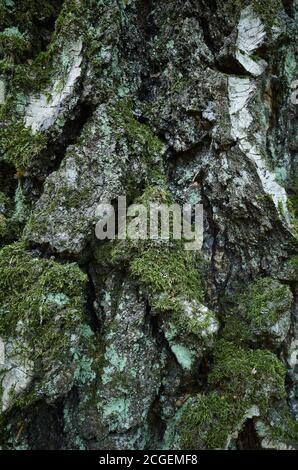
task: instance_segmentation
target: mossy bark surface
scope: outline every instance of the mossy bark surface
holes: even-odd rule
[[[5,354],[0,369],[0,445],[2,449],[298,449],[298,242],[297,105],[293,98],[298,75],[296,50],[298,2],[274,0],[168,0],[2,0],[0,6],[0,340]],[[187,251],[180,240],[97,240],[95,232],[97,204],[116,201],[119,196],[126,196],[128,204],[203,205],[204,217],[203,247],[199,252]]]

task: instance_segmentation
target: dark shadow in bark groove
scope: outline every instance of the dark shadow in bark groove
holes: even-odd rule
[[[262,449],[259,437],[258,436],[255,429],[254,422],[252,419],[248,419],[244,425],[243,429],[241,431],[238,436],[236,443],[237,450],[260,450]]]
[[[4,193],[7,197],[13,198],[14,196],[17,185],[17,179],[15,175],[16,172],[15,167],[3,161],[1,162],[0,163],[0,191]]]

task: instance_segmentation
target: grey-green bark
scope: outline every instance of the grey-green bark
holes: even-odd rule
[[[0,441],[2,449],[131,449],[298,448],[297,356],[298,352],[297,293],[298,278],[297,237],[297,105],[293,97],[293,84],[297,78],[297,1],[149,0],[30,0],[24,1],[2,0],[0,4],[0,288],[0,338],[5,347],[5,362],[0,367],[1,424]],[[204,207],[204,238],[202,254],[187,253],[176,243],[101,242],[95,238],[96,208],[100,202],[113,201],[124,194],[129,202],[202,203]]]

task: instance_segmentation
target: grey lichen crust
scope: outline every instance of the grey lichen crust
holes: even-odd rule
[[[4,360],[0,367],[0,445],[2,449],[298,449],[298,321],[298,275],[297,110],[291,98],[297,73],[297,0],[171,1],[112,0],[23,0],[0,3],[0,336]],[[99,241],[95,236],[98,203],[115,203],[118,196],[126,196],[128,203],[204,204],[204,235],[202,252],[187,251],[179,240],[127,240]]]

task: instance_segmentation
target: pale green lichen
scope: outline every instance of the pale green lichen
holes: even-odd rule
[[[29,390],[25,396],[17,397],[14,401],[25,406],[38,398],[39,394],[56,395],[59,391],[56,381],[68,388],[72,382],[87,384],[95,378],[93,367],[92,332],[85,319],[85,292],[87,284],[87,278],[74,263],[62,265],[52,260],[40,259],[26,251],[23,243],[16,243],[0,249],[0,334],[4,341],[13,341],[14,347],[14,354],[33,365],[33,374],[40,379],[35,382],[34,390]],[[65,379],[61,367],[62,363],[68,363],[70,368],[65,374]],[[56,364],[51,373],[48,371]],[[57,374],[61,374],[59,380]],[[69,375],[70,370],[74,371]]]
[[[171,349],[174,354],[175,355],[178,362],[181,366],[184,369],[189,370],[192,368],[195,355],[195,353],[189,349],[182,345],[174,342],[172,342],[171,345]]]
[[[267,343],[270,337],[271,328],[275,325],[285,316],[289,316],[293,299],[289,287],[269,278],[263,278],[255,281],[234,299],[236,306],[225,317],[225,324],[221,338],[217,341],[214,351],[214,365],[208,376],[208,382],[211,392],[206,395],[199,395],[190,399],[183,408],[177,424],[180,447],[191,449],[206,448],[211,449],[228,447],[231,441],[237,437],[250,413],[254,410],[262,421],[266,422],[272,439],[277,437],[284,442],[297,445],[298,437],[297,428],[288,410],[279,420],[269,419],[276,405],[286,410],[286,388],[285,384],[286,368],[276,355],[265,349],[252,349],[251,347],[260,331],[265,331]],[[288,434],[278,431],[286,428],[290,429]]]

